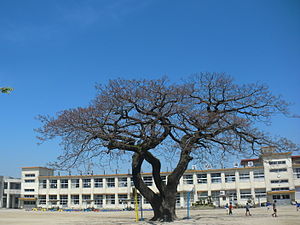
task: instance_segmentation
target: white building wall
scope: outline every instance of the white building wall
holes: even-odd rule
[[[207,192],[208,196],[212,196],[213,192],[224,191],[225,195],[221,195],[215,199],[215,204],[222,206],[229,203],[230,200],[228,194],[235,192],[237,200],[233,204],[244,205],[250,199],[254,203],[262,203],[267,201],[266,195],[269,195],[269,201],[273,200],[274,195],[282,196],[290,195],[290,201],[297,200],[300,196],[300,172],[297,178],[294,171],[295,166],[290,155],[286,154],[276,154],[274,155],[263,155],[260,164],[264,166],[207,170],[190,170],[186,171],[185,175],[192,175],[193,184],[186,184],[181,177],[177,191],[180,193],[180,200],[179,207],[186,207],[186,197],[188,192],[193,190],[191,198],[194,202],[198,201],[200,192]],[[123,204],[119,203],[118,194],[125,194],[128,198],[132,197],[132,189],[130,175],[126,174],[102,175],[68,176],[53,176],[53,171],[36,167],[31,168],[24,168],[22,172],[22,195],[28,194],[24,189],[34,189],[33,193],[36,198],[40,195],[46,196],[46,205],[41,205],[37,200],[37,206],[42,207],[51,207],[49,196],[56,195],[59,201],[60,195],[68,195],[68,203],[67,207],[72,208],[77,208],[96,207],[94,200],[95,195],[103,195],[103,205],[98,207],[109,208],[124,208]],[[197,174],[202,173],[207,174],[207,183],[198,183]],[[217,183],[212,183],[212,173],[221,173],[221,182]],[[30,173],[35,174],[35,183],[24,183],[27,178],[25,175]],[[119,177],[127,177],[127,187],[119,187]],[[103,178],[103,187],[95,187],[94,178]],[[235,174],[235,182],[226,182],[225,174]],[[272,184],[270,180],[280,180],[288,178],[289,182],[285,184]],[[288,186],[290,190],[281,192],[272,191],[272,188],[279,188],[284,185]],[[254,171],[264,171],[264,178],[258,179],[254,178]],[[83,188],[83,179],[91,179],[91,188]],[[61,188],[60,179],[68,179],[68,188]],[[72,179],[79,179],[80,188],[72,188]],[[115,178],[115,187],[108,187],[108,178]],[[39,183],[43,179],[47,180],[47,189],[40,188]],[[79,204],[75,205],[71,203],[74,195],[79,195]],[[269,170],[286,167],[287,171],[275,173]],[[50,180],[57,179],[57,188],[50,188]],[[275,165],[268,163],[271,161],[286,161],[286,164]],[[115,204],[110,204],[107,198],[114,195]],[[90,195],[90,202],[83,200],[83,195]],[[246,176],[241,174],[249,174],[249,179],[240,179]],[[149,188],[157,191],[155,184]],[[150,204],[144,204],[144,208],[150,208]],[[249,198],[242,197],[246,192]],[[151,174],[144,174],[144,176],[151,176]],[[58,207],[62,207],[58,201]],[[167,173],[162,174],[167,176]],[[299,164],[297,168],[300,168]]]

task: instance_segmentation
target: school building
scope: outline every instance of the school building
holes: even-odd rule
[[[21,196],[21,179],[17,178],[8,177],[0,176],[0,208],[18,208],[19,206],[19,199]]]
[[[188,195],[190,196],[190,202],[203,202],[212,201],[215,206],[223,206],[231,202],[234,204],[245,205],[247,201],[258,205],[275,200],[280,204],[290,204],[294,201],[300,202],[300,156],[292,156],[290,152],[286,153],[274,153],[271,148],[263,148],[262,153],[259,158],[241,160],[240,166],[236,165],[232,168],[200,170],[197,170],[194,166],[192,170],[187,170],[180,181],[176,202],[176,207],[186,207]],[[133,207],[133,182],[130,174],[88,175],[79,175],[55,176],[53,170],[45,167],[22,167],[20,196],[18,199],[18,208],[31,208],[35,207],[50,208],[54,207],[80,209],[89,208],[99,208],[122,209],[128,207]],[[145,173],[142,175],[146,184],[155,191],[157,191],[151,173]],[[150,204],[142,196],[141,199],[144,208],[150,208]],[[168,172],[163,172],[162,177],[165,182],[168,178]]]

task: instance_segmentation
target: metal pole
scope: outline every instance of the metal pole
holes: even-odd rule
[[[139,220],[140,221],[144,221],[143,214],[143,198],[141,195],[140,203],[141,217]]]
[[[190,217],[190,196],[191,192],[187,192],[187,219],[191,218]]]
[[[135,208],[136,222],[140,221],[139,220],[138,209],[138,199],[137,190],[135,189],[133,189],[134,199],[135,204]]]

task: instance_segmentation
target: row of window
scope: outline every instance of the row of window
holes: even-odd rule
[[[218,198],[223,198],[223,200],[229,199],[231,201],[236,201],[237,199],[237,193],[235,190],[231,190],[229,191],[211,191],[211,197],[213,201],[217,201],[220,199]],[[250,199],[253,197],[250,189],[243,189],[245,190],[240,190],[240,198],[243,199]],[[265,198],[266,196],[266,190],[264,189],[255,189],[255,193],[254,194],[256,198]],[[206,191],[198,193],[198,198],[201,199],[205,199],[208,197],[208,193],[209,192]]]
[[[221,177],[221,173],[211,173],[211,183],[220,183],[222,182]],[[236,177],[235,173],[225,173],[225,182],[228,183],[234,182],[236,181]],[[197,174],[197,182],[198,184],[202,184],[207,183],[207,174]],[[242,181],[249,181],[250,179],[250,173],[248,172],[240,172],[239,175],[239,180]],[[264,179],[264,172],[262,171],[254,171],[253,175],[255,180],[260,180]],[[193,184],[193,175],[184,175],[183,178],[183,183],[186,184]]]
[[[227,183],[234,182],[236,181],[236,177],[235,173],[225,173],[225,182]],[[211,173],[211,183],[221,183],[221,173]],[[207,183],[207,174],[197,174],[197,183],[199,184],[203,183]],[[242,181],[248,181],[250,178],[250,173],[248,172],[240,172],[239,175],[239,180]],[[254,180],[260,180],[264,179],[264,172],[262,171],[255,171],[253,172]],[[183,183],[186,184],[193,184],[193,175],[184,175],[183,178]],[[271,174],[272,173],[287,172],[287,168],[279,168],[275,169],[270,169]],[[300,178],[300,168],[295,168],[294,171],[294,178]],[[283,164],[284,163],[280,163],[281,161],[275,161],[279,163],[279,164]],[[289,182],[285,180],[281,182]],[[278,181],[274,181],[275,184]],[[286,161],[282,161],[283,162],[285,162]]]
[[[270,172],[276,173],[283,172],[287,172],[287,168],[279,168],[277,169],[270,169]]]
[[[269,161],[269,165],[279,165],[286,164],[286,161],[282,160],[283,161]]]
[[[83,204],[89,204],[93,201],[95,205],[103,205],[104,201],[108,205],[112,205],[116,204],[116,194],[95,194],[92,201],[91,195],[82,195],[82,200]],[[80,205],[80,195],[71,195],[71,199],[68,199],[68,195],[49,195],[49,199],[48,203],[52,205],[58,205],[67,206],[69,202],[73,205]],[[227,191],[224,195],[219,191],[212,191],[210,196],[213,201],[218,201],[221,197],[225,200],[228,199],[231,201],[237,201],[237,191]],[[124,194],[118,194],[118,204],[125,204],[129,202],[134,205],[134,201],[130,195]],[[240,190],[240,199],[250,199],[253,197],[250,189],[248,190]],[[266,198],[266,189],[255,189],[255,198]],[[201,192],[197,194],[198,199],[208,199],[208,192]],[[39,195],[39,205],[46,205],[46,195]],[[178,193],[176,198],[176,202],[179,203],[180,201],[180,194]],[[187,193],[182,193],[185,200],[187,199]],[[194,202],[194,195],[191,195],[191,201]],[[145,204],[149,203],[144,197],[144,202]],[[138,196],[138,201],[140,200],[141,196]]]
[[[6,189],[10,188],[8,189],[19,190],[21,189],[21,183],[17,183],[11,182],[7,183],[9,182],[4,182],[4,187],[2,188]]]
[[[118,179],[118,187],[127,187],[128,185],[127,177],[119,177],[121,178],[106,178],[106,187],[116,187],[116,183],[114,182]],[[60,188],[69,188],[69,184],[71,188],[80,188],[80,179],[71,179],[70,184],[68,179],[60,179]],[[228,183],[236,182],[236,173],[225,173],[225,182]],[[197,174],[197,184],[204,184],[208,182],[207,174],[203,173],[204,174]],[[221,173],[211,173],[211,183],[221,183],[222,181],[221,177]],[[253,171],[253,176],[254,180],[262,180],[265,178],[263,170]],[[240,172],[238,176],[240,181],[250,181],[250,172]],[[94,188],[102,188],[104,184],[104,178],[94,178]],[[183,175],[183,184],[194,184],[193,175]],[[92,188],[92,179],[88,178],[86,179],[82,179],[82,188]],[[49,182],[49,188],[53,189],[58,188],[58,179],[50,179]],[[148,187],[153,185],[153,180],[151,176],[146,176],[142,178]],[[270,172],[274,173],[285,172],[288,170],[285,168],[278,168],[276,169],[270,169]],[[300,168],[294,168],[294,178],[300,178]],[[47,188],[47,180],[40,180],[40,188]],[[36,180],[30,179],[24,181],[27,183],[31,183]],[[166,176],[162,176],[162,180],[166,183]],[[271,183],[281,183],[278,181],[271,181]],[[131,186],[133,186],[133,182],[131,177]],[[287,181],[283,180],[282,183],[287,183]]]
[[[127,177],[121,177],[119,178],[105,178],[106,187],[110,188],[111,187],[116,187],[116,179],[118,179],[118,187],[126,187],[128,186],[128,182]],[[72,188],[79,188],[80,186],[80,179],[75,178],[77,179],[71,179],[69,184],[69,179],[60,179],[60,188],[64,188],[63,189],[71,187]],[[102,178],[94,178],[93,180],[94,182],[93,187],[96,188],[102,188],[104,184],[104,179]],[[88,178],[86,179],[82,179],[82,188],[91,188],[92,186],[92,179]],[[49,182],[49,188],[54,189],[58,188],[58,180],[56,179],[50,179]],[[147,186],[152,186],[153,184],[153,180],[151,176],[146,176],[142,178]],[[40,188],[47,188],[47,180],[41,180],[39,184]],[[162,175],[162,179],[165,183],[167,177],[163,176]],[[132,177],[129,185],[134,186]]]
[[[82,195],[82,202],[88,204],[92,203],[93,201],[95,205],[103,205],[103,201],[105,200],[106,204],[110,205],[114,205],[116,201],[115,194],[108,194],[104,195],[100,194],[95,194],[93,200],[91,200],[91,195]],[[49,204],[54,205],[61,205],[65,206],[68,205],[68,195],[59,195],[59,200],[57,195],[49,195]],[[122,204],[128,202],[126,201],[131,201],[133,205],[133,199],[129,199],[127,194],[118,194],[118,198],[119,204]],[[70,203],[73,205],[79,205],[80,201],[80,196],[78,195],[71,195]],[[39,195],[39,204],[42,205],[46,205],[46,195]]]
[[[34,192],[36,190],[34,189],[24,189],[25,192]]]
[[[275,187],[277,188],[272,188],[272,191],[289,191],[289,187]]]
[[[33,179],[27,179],[26,178],[25,183],[34,183],[36,181]]]
[[[102,178],[95,178],[94,180],[94,184],[93,186],[96,188],[102,188],[104,183],[104,179]],[[127,187],[128,185],[127,177],[120,177],[122,178],[118,178],[118,186],[121,187]],[[82,187],[85,188],[90,188],[92,187],[92,179],[87,178],[89,179],[82,179]],[[70,182],[70,187],[73,188],[79,188],[80,186],[80,179],[71,179]],[[49,188],[53,189],[58,188],[58,180],[56,179],[52,179],[50,180],[49,181]],[[116,186],[115,182],[115,178],[106,178],[106,186],[109,187],[114,187]],[[60,182],[60,188],[69,188],[69,180],[67,179],[61,179]],[[40,184],[40,188],[47,188],[47,180],[41,180],[39,186]],[[131,185],[133,185],[133,181],[131,179]],[[151,186],[152,184],[152,179],[151,181]]]
[[[288,179],[284,179],[282,180],[271,180],[271,183],[274,184],[284,183],[288,183]]]
[[[28,174],[23,175],[26,177],[35,177],[35,174],[30,173]]]

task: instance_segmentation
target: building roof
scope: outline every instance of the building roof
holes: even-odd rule
[[[260,156],[266,156],[273,155],[271,156],[276,155],[274,156],[279,155],[288,155],[292,153],[293,152],[283,152],[279,153],[265,153]],[[255,158],[251,159],[243,159],[241,160],[241,164],[251,161],[258,161],[261,159],[259,158]],[[299,158],[300,158],[300,155],[296,156],[291,156],[292,159]]]
[[[54,169],[49,168],[45,167],[20,167],[23,169],[41,169],[54,170]]]

